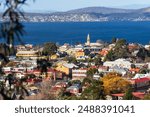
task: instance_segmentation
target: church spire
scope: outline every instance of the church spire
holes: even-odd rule
[[[90,34],[88,34],[87,37],[87,45],[90,45]]]

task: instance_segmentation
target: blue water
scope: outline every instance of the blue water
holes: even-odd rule
[[[99,39],[105,41],[111,41],[112,37],[123,38],[127,40],[129,42],[133,42],[138,43],[145,44],[149,43],[150,39],[150,22],[87,22],[83,23],[79,22],[73,23],[74,22],[71,22],[67,23],[25,23],[25,29],[27,33],[26,36],[23,37],[25,43],[37,44],[41,44],[47,42],[56,42],[60,44],[66,43],[75,44],[76,42],[80,42],[83,43],[86,41],[86,37],[88,33],[89,33],[91,37],[91,41],[94,42]]]

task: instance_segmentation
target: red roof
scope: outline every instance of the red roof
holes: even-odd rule
[[[144,99],[145,93],[141,92],[134,92],[132,93],[134,97],[136,97],[140,99]]]
[[[145,94],[146,93],[140,92],[132,92],[132,95],[137,98],[142,99],[144,98]],[[111,94],[112,96],[119,97],[123,97],[125,95],[122,93],[118,93],[120,94]]]
[[[145,81],[150,81],[150,78],[141,78],[132,80],[133,81],[136,83],[147,82]]]
[[[118,93],[120,94],[111,94],[112,96],[119,97],[123,97],[125,95],[122,93]]]
[[[76,52],[85,52],[83,50],[79,50]]]

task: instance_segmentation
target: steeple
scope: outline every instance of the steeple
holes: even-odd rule
[[[90,45],[90,35],[88,33],[87,38],[87,43],[85,44]]]

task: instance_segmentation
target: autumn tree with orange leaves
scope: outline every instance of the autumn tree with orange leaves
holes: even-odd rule
[[[114,73],[110,73],[104,76],[101,80],[102,82],[103,80],[104,91],[106,95],[114,93],[124,93],[129,86],[130,86],[130,82],[123,78],[122,78],[120,74],[113,72]]]

